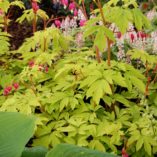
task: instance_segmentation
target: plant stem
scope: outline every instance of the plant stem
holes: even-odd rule
[[[36,31],[36,23],[37,17],[36,13],[34,13],[33,26],[33,35]]]
[[[100,62],[101,64],[101,59],[98,47],[96,46],[95,45],[96,53],[96,58],[99,64]]]
[[[107,47],[108,45],[107,49],[107,53],[108,63],[107,61],[109,67],[110,65],[111,67],[110,59],[111,61],[111,45],[110,40],[107,36]],[[102,19],[103,25],[106,26],[106,22],[105,18],[102,7],[100,0],[97,0],[96,4],[98,7],[99,8]]]
[[[5,14],[4,19],[4,31],[7,32],[8,30],[7,22],[8,22],[7,16]]]

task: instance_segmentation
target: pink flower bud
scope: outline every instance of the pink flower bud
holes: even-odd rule
[[[45,72],[48,73],[49,69],[47,65],[45,68]]]
[[[84,26],[86,22],[86,20],[80,20],[79,24],[80,26]]]
[[[137,34],[137,38],[140,38],[141,36],[141,32],[138,32]]]
[[[133,42],[135,38],[134,34],[131,34],[130,37],[132,42]]]
[[[55,22],[54,22],[57,28],[60,28],[61,27],[61,23],[60,20],[55,20]]]
[[[68,4],[68,0],[61,0],[61,4],[65,7],[63,8],[67,8]]]
[[[121,32],[118,32],[117,34],[117,38],[120,39],[122,36]]]
[[[38,67],[38,70],[41,71],[44,69],[44,65],[40,64]]]
[[[78,16],[78,12],[76,8],[74,11],[74,16]]]
[[[129,156],[126,151],[124,147],[122,150],[122,157],[129,157]]]
[[[30,60],[28,64],[29,66],[31,69],[35,64],[35,63],[33,60],[31,62]]]
[[[74,11],[76,7],[74,2],[71,2],[69,5],[69,10],[73,12]]]
[[[34,13],[36,14],[39,8],[39,6],[35,0],[33,0],[32,3],[32,8]]]
[[[3,16],[4,12],[1,8],[0,11],[0,16]]]
[[[9,95],[10,91],[11,93],[12,87],[13,86],[8,86],[4,88],[3,95],[5,96]]]
[[[13,83],[13,86],[16,91],[19,87],[19,84],[17,83]]]

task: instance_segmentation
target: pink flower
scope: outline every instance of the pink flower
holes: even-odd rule
[[[32,0],[32,8],[34,13],[36,14],[39,8],[39,6],[35,0]]]
[[[13,86],[8,86],[4,88],[3,95],[5,96],[9,95],[10,91],[11,93],[12,87]]]
[[[49,69],[47,65],[45,68],[45,72],[47,73]]]
[[[130,37],[132,42],[133,42],[135,38],[134,34],[131,34]]]
[[[38,66],[38,70],[41,71],[42,71],[44,67],[45,66],[41,64]]]
[[[74,11],[76,7],[74,2],[71,2],[69,5],[69,9],[72,13]]]
[[[13,86],[16,91],[19,87],[19,84],[18,83],[14,83]]]
[[[61,27],[61,23],[60,20],[55,20],[55,22],[54,22],[57,28],[60,28]]]
[[[122,35],[121,32],[118,32],[117,34],[117,38],[120,39]]]
[[[4,13],[2,9],[0,9],[0,16],[3,16]]]
[[[35,64],[35,63],[33,60],[31,62],[30,60],[28,64],[29,66],[31,69]]]
[[[126,151],[124,147],[122,150],[122,157],[129,157],[129,156]]]
[[[140,38],[141,36],[141,32],[138,32],[137,34],[137,38]]]
[[[61,3],[64,7],[66,9],[68,5],[68,0],[61,0]]]
[[[76,8],[74,11],[74,16],[78,16],[78,12]]]
[[[143,31],[141,34],[141,38],[143,39],[147,37],[147,36]]]
[[[80,20],[79,24],[80,26],[84,26],[86,22],[86,20]]]

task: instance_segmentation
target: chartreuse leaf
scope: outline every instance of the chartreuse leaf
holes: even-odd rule
[[[30,116],[29,117],[25,115],[19,113],[1,112],[0,113],[0,152],[0,156],[3,157],[20,157],[23,150],[25,146],[29,140],[32,136],[34,132],[35,124],[35,118]]]
[[[142,136],[141,136],[137,142],[136,145],[136,151],[139,151],[141,148],[144,142]]]
[[[152,153],[152,151],[151,146],[149,142],[148,143],[147,139],[144,139],[144,148],[146,152],[147,152],[150,157]]]
[[[143,27],[148,28],[146,29],[151,28],[151,26],[150,21],[145,17],[147,16],[144,16],[140,9],[136,8],[135,8],[131,10],[133,11],[132,12],[134,20],[135,25],[138,30],[142,30]]]
[[[106,44],[107,40],[105,35],[105,31],[104,31],[103,27],[101,27],[96,31],[98,31],[95,38],[94,42],[94,46],[96,46],[100,49],[98,50],[102,52],[103,50],[104,52],[105,47],[106,49]]]
[[[48,152],[46,156],[47,157],[64,157],[62,156],[67,157],[115,157],[117,156],[112,154],[100,152],[95,150],[91,150],[86,148],[79,147],[74,145],[66,144],[60,144],[58,145],[53,149]]]

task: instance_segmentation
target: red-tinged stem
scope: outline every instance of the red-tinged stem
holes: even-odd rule
[[[100,62],[101,64],[101,59],[99,51],[99,49],[96,45],[95,47],[96,51],[96,58],[99,64]]]
[[[36,13],[34,13],[33,26],[33,35],[36,31],[37,20],[37,16]]]
[[[7,25],[8,21],[7,17],[8,16],[4,15],[4,31],[7,32],[8,30],[8,23]]]
[[[82,5],[84,14],[86,18],[87,20],[88,18],[85,5],[84,0],[82,0]]]
[[[108,57],[107,56],[108,60],[107,62],[109,67],[110,65],[111,67],[111,61],[110,63],[111,59],[111,43],[108,37],[107,38],[107,47],[108,45],[107,49],[107,53]],[[100,0],[97,0],[97,3],[95,0],[95,2],[98,7],[99,8],[102,19],[103,25],[106,26],[106,22],[102,7]]]
[[[61,16],[63,17],[52,18],[47,21],[44,26],[44,28],[46,28],[50,22],[54,21],[58,19],[62,19],[66,17]]]

